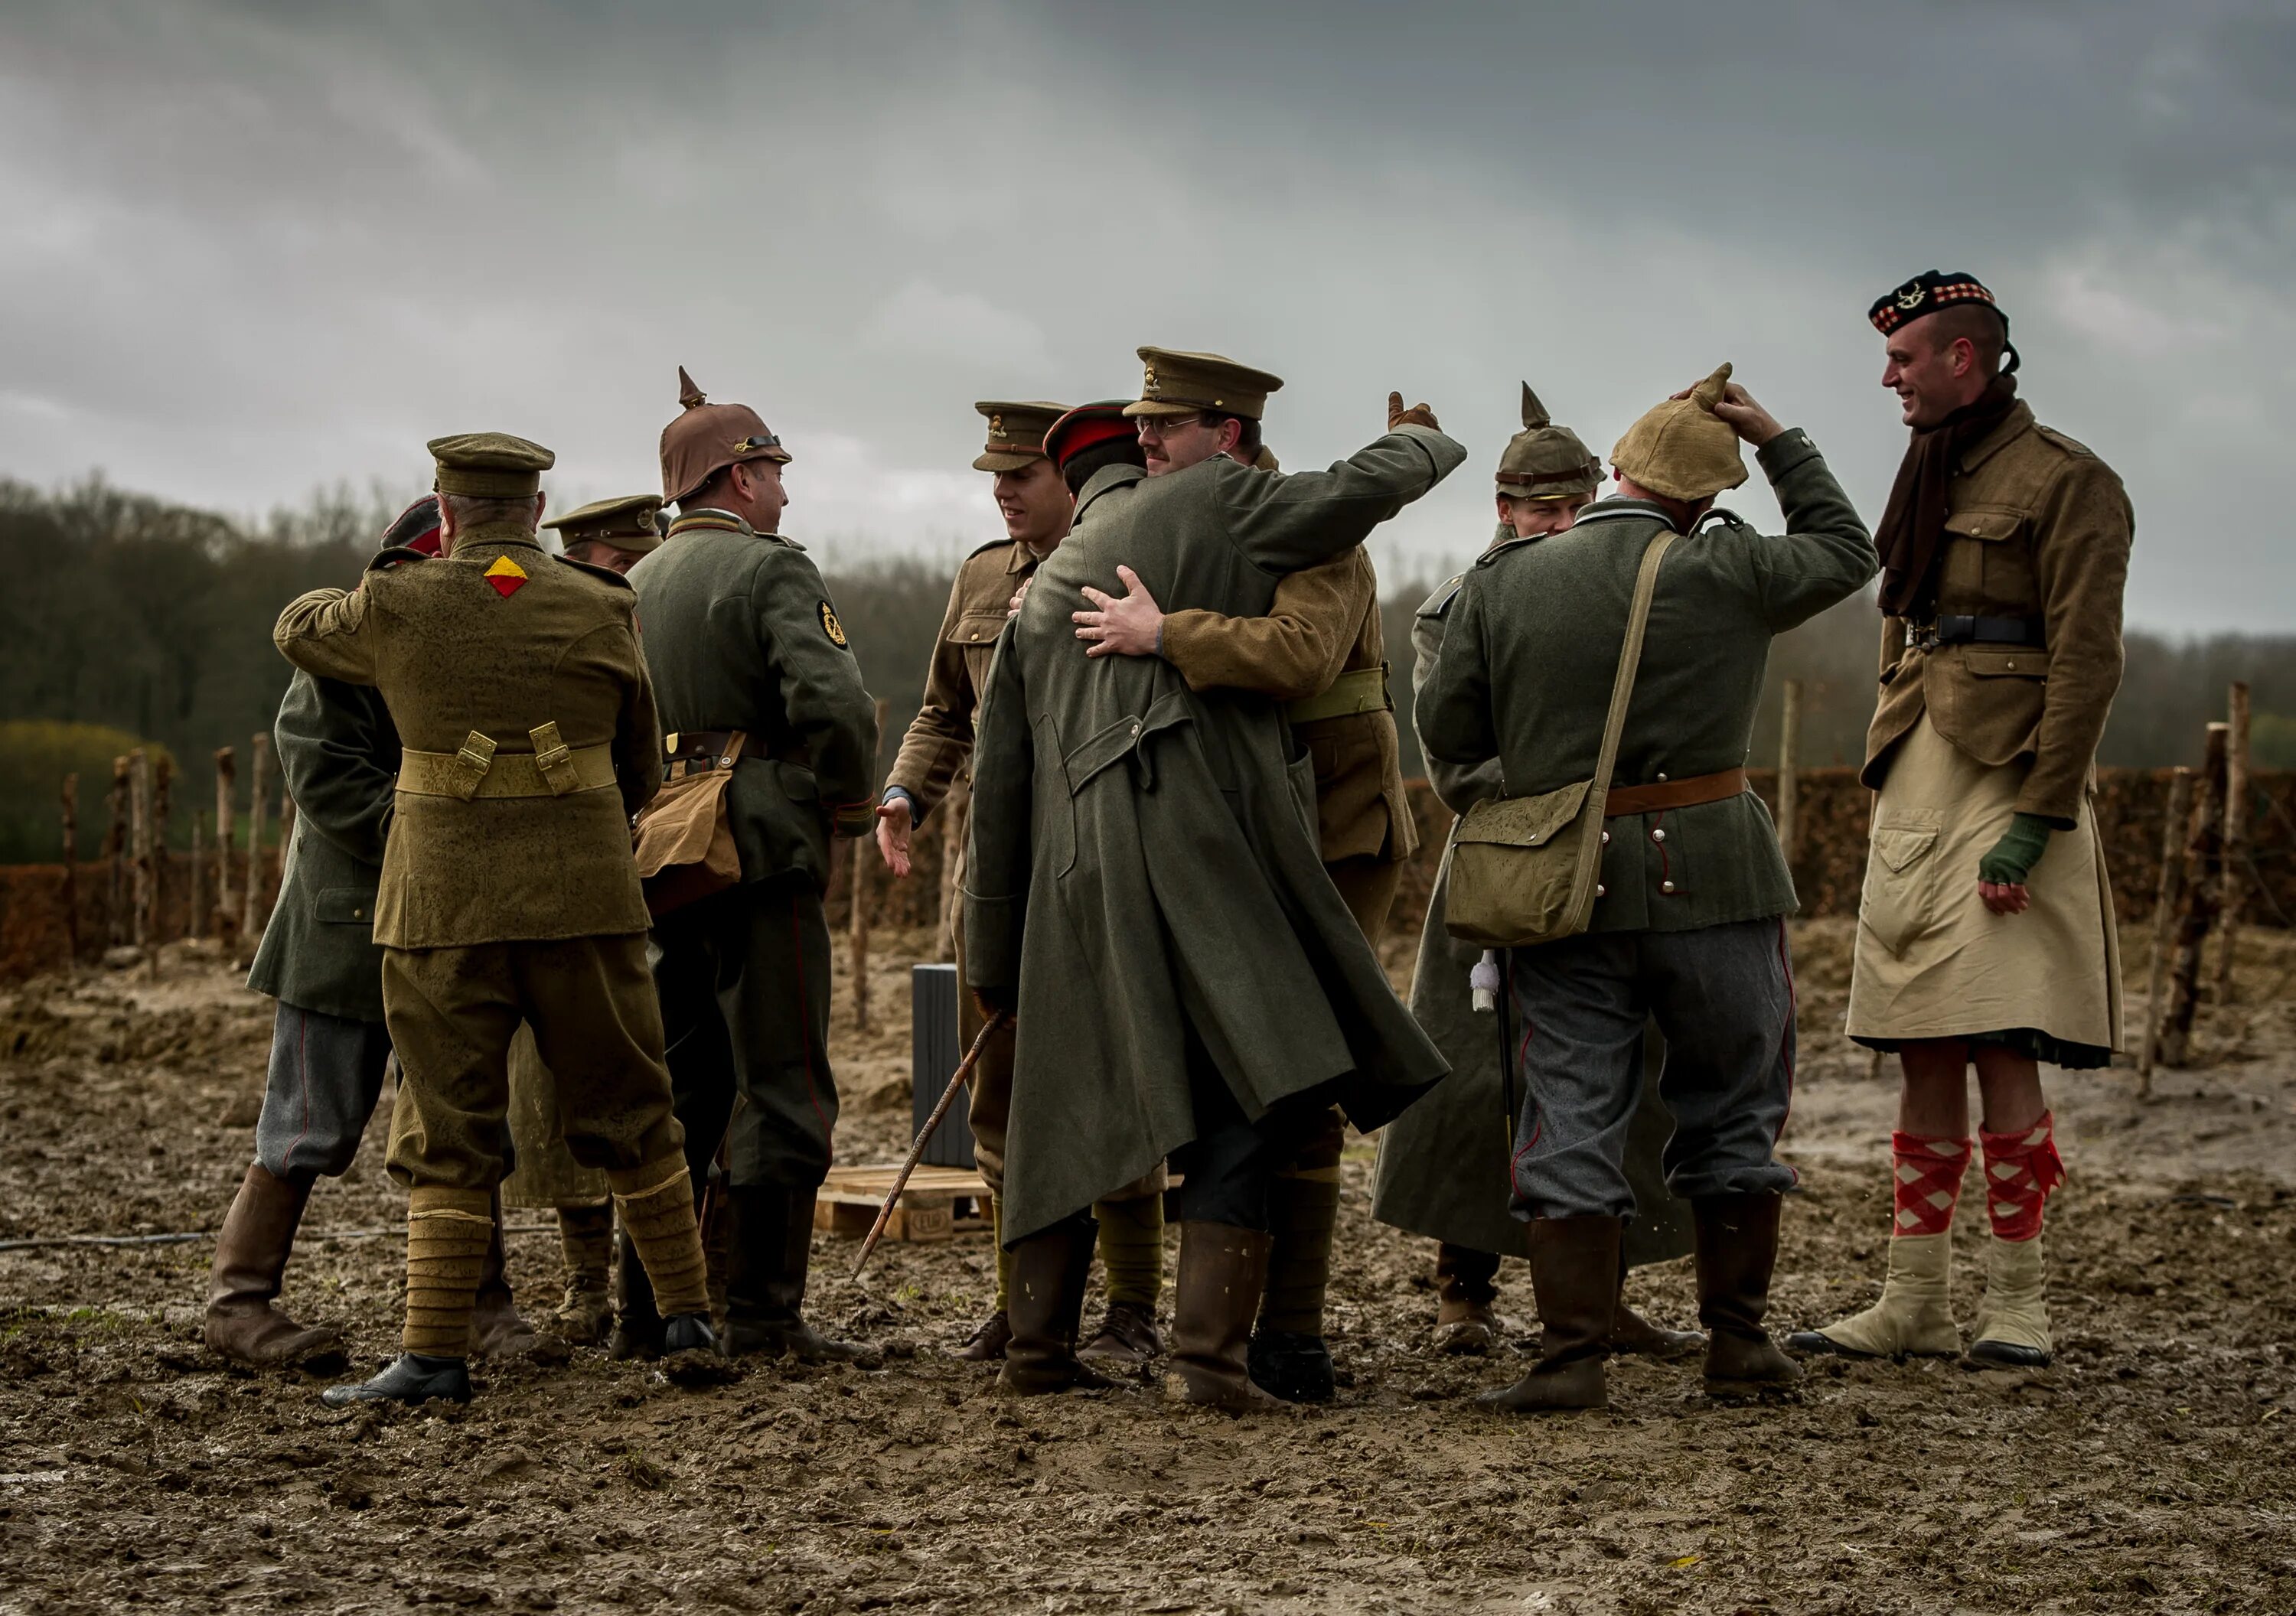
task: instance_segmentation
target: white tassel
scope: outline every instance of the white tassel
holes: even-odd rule
[[[1471,971],[1470,983],[1472,994],[1472,1009],[1478,1013],[1496,1013],[1502,979],[1496,951],[1486,950]]]

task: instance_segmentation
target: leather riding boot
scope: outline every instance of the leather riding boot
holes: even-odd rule
[[[1536,1305],[1543,1326],[1540,1356],[1529,1371],[1512,1385],[1481,1393],[1473,1401],[1485,1410],[1509,1415],[1607,1408],[1606,1361],[1614,1319],[1622,1220],[1617,1217],[1583,1216],[1560,1219],[1538,1218],[1530,1224],[1532,1276]]]
[[[1792,1384],[1801,1379],[1801,1368],[1778,1349],[1762,1327],[1777,1252],[1783,1196],[1772,1190],[1697,1197],[1693,1202],[1700,1318],[1710,1334],[1703,1374],[1710,1395],[1743,1396]]]
[[[472,1395],[466,1359],[403,1352],[380,1373],[365,1383],[329,1388],[321,1393],[323,1402],[329,1408],[345,1408],[359,1402],[396,1401],[414,1407],[434,1399],[468,1404]]]
[[[552,1323],[559,1337],[573,1345],[592,1346],[604,1339],[612,1318],[611,1275],[613,1247],[613,1212],[610,1202],[597,1206],[570,1206],[558,1209],[564,1278],[564,1296]]]
[[[998,1381],[1000,1390],[1021,1395],[1042,1395],[1077,1387],[1103,1388],[1110,1383],[1078,1360],[1076,1348],[1086,1278],[1094,1254],[1097,1229],[1094,1219],[1080,1215],[1022,1241],[1014,1248],[1012,1288],[1006,1313],[1013,1332]]]
[[[1496,1292],[1494,1281],[1501,1261],[1497,1254],[1443,1242],[1439,1246],[1436,1276],[1439,1297],[1439,1313],[1431,1344],[1438,1352],[1465,1355],[1487,1354],[1498,1340],[1499,1327],[1495,1310]]]
[[[731,1189],[735,1228],[727,1300],[729,1356],[791,1354],[804,1361],[856,1362],[871,1368],[882,1365],[882,1352],[867,1344],[826,1337],[803,1319],[816,1192],[812,1187],[746,1186]]]
[[[727,1185],[721,1176],[710,1180],[701,1193],[697,1210],[707,1276],[707,1286],[713,1318],[723,1320],[728,1317],[728,1295],[734,1236],[735,1213]]]
[[[471,1355],[478,1358],[507,1359],[531,1357],[542,1345],[541,1339],[519,1312],[506,1278],[502,1199],[498,1187],[493,1196],[494,1226],[473,1302],[470,1338]]]
[[[312,1186],[277,1178],[258,1162],[250,1163],[222,1226],[213,1261],[204,1334],[209,1350],[235,1361],[260,1367],[283,1367],[340,1353],[341,1335],[332,1327],[302,1326],[273,1305]]]
[[[1702,1332],[1671,1330],[1654,1325],[1628,1305],[1624,1295],[1628,1269],[1622,1251],[1619,1277],[1619,1294],[1608,1345],[1612,1355],[1646,1356],[1666,1361],[1684,1358],[1704,1348],[1707,1340]]]
[[[609,1359],[619,1360],[658,1357],[662,1349],[663,1322],[657,1310],[653,1290],[627,1228],[618,1228],[615,1242],[615,1320],[608,1343]]]
[[[1263,1295],[1272,1239],[1267,1232],[1208,1221],[1184,1222],[1176,1290],[1171,1358],[1164,1385],[1168,1399],[1238,1410],[1272,1404],[1275,1400],[1251,1381],[1248,1370],[1248,1339]]]

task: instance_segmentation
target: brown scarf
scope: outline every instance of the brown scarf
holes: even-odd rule
[[[1964,451],[1995,428],[2015,404],[2016,379],[2005,371],[1997,376],[1977,400],[1949,413],[1933,428],[1914,431],[1875,536],[1883,568],[1879,603],[1884,615],[1900,616],[1933,608],[1937,593],[1933,572],[1947,515],[1948,485]]]

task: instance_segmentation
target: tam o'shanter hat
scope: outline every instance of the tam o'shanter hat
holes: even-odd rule
[[[625,551],[645,554],[659,547],[660,537],[654,517],[663,503],[660,496],[649,494],[612,497],[593,502],[542,525],[558,531],[566,545],[596,541]]]
[[[1496,493],[1512,499],[1554,500],[1593,492],[1603,479],[1601,464],[1581,439],[1570,428],[1555,425],[1527,381],[1522,385],[1522,429],[1506,445],[1496,475]]]
[[[555,465],[554,453],[528,440],[502,433],[472,433],[431,439],[426,446],[436,462],[435,490],[439,494],[486,499],[515,499],[533,496],[540,492],[539,474]]]
[[[2021,361],[2013,346],[2007,344],[2008,316],[1999,306],[1994,294],[1977,279],[1964,272],[1948,273],[1932,270],[1915,277],[1874,301],[1868,312],[1869,322],[1885,336],[1913,322],[1948,307],[1973,304],[1991,309],[2001,321],[2006,355],[2002,373],[2014,372]]]
[[[1058,468],[1063,468],[1077,455],[1104,444],[1137,436],[1127,417],[1128,400],[1109,400],[1078,405],[1062,413],[1048,427],[1042,439],[1043,453]]]
[[[682,501],[700,489],[715,474],[727,466],[755,460],[768,460],[785,464],[792,458],[755,411],[743,404],[711,404],[681,365],[678,371],[682,413],[662,430],[660,448],[664,502]]]
[[[972,407],[988,420],[988,437],[982,453],[972,461],[973,469],[995,473],[1021,470],[1033,461],[1046,457],[1045,434],[1067,411],[1067,406],[1042,400],[1029,401],[980,401]]]
[[[1144,367],[1141,397],[1125,410],[1128,416],[1178,416],[1210,411],[1255,420],[1261,420],[1267,396],[1283,387],[1282,379],[1218,355],[1144,347],[1136,350]]]
[[[1638,419],[1614,447],[1611,457],[1615,471],[1652,491],[1674,499],[1695,502],[1742,485],[1747,478],[1735,431],[1713,412],[1733,369],[1726,362],[1682,398],[1668,398]]]

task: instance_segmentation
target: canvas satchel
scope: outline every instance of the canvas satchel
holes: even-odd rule
[[[1588,928],[1597,894],[1605,804],[1639,662],[1660,562],[1677,535],[1668,532],[1653,538],[1642,559],[1594,777],[1535,796],[1492,798],[1475,804],[1457,823],[1452,837],[1447,929],[1453,937],[1488,948],[1530,947],[1578,935]]]
[[[738,885],[742,872],[730,820],[727,795],[746,736],[734,730],[725,751],[705,769],[687,762],[683,773],[668,780],[636,820],[635,854],[648,911],[657,918]]]

